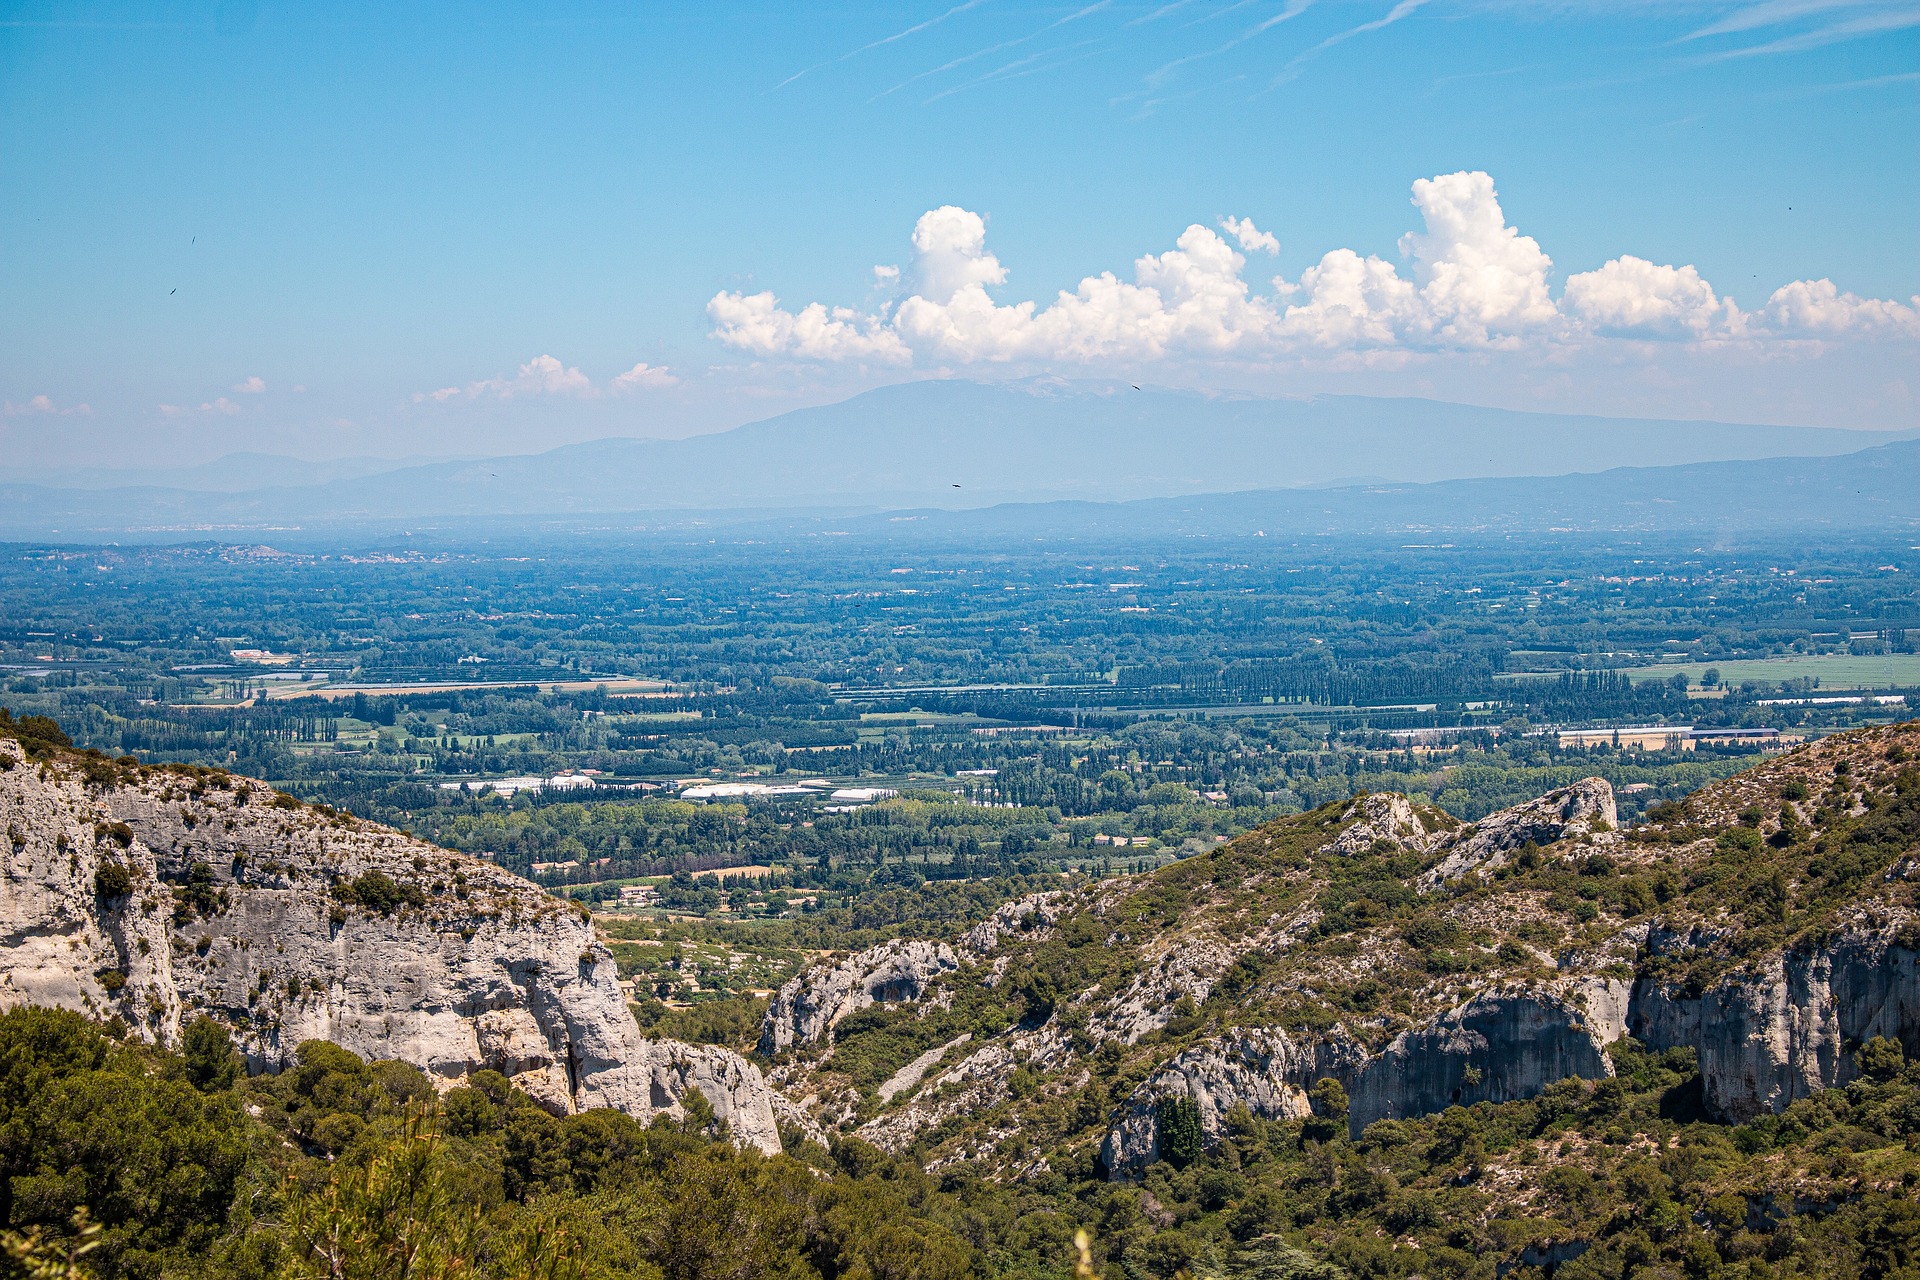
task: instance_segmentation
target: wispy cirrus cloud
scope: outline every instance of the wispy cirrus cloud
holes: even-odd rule
[[[1332,48],[1353,39],[1385,28],[1400,22],[1428,4],[1431,0],[1399,0],[1386,14],[1376,19],[1334,33],[1293,58],[1271,82],[1276,86],[1296,78],[1306,64]]]
[[[1764,0],[1760,3],[1740,6],[1680,38],[1682,44],[1775,32],[1791,27],[1802,28],[1758,42],[1720,49],[1710,57],[1716,61],[1748,57],[1787,54],[1908,29],[1920,25],[1920,5],[1910,0]]]
[[[836,57],[811,65],[791,75],[774,86],[774,91],[784,88],[814,72],[835,64],[848,61],[860,55],[901,41],[939,25],[960,14],[979,7],[986,0],[964,0],[936,16],[889,35],[869,42]]]
[[[1180,57],[1162,64],[1147,74],[1144,81],[1150,90],[1160,88],[1182,70],[1197,63],[1224,55],[1281,25],[1299,17],[1311,7],[1315,0],[1288,0],[1278,12],[1270,15],[1216,46]]]

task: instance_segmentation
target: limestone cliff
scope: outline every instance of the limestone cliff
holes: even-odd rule
[[[1673,984],[1647,979],[1635,984],[1629,1018],[1632,1033],[1654,1047],[1692,1046],[1699,1055],[1706,1105],[1710,1113],[1735,1122],[1782,1110],[1792,1102],[1855,1078],[1854,1050],[1875,1035],[1903,1041],[1910,1052],[1920,1049],[1920,962],[1910,931],[1903,946],[1893,920],[1857,919],[1820,946],[1774,952],[1694,995]]]
[[[759,1050],[770,1056],[798,1044],[810,1044],[824,1037],[843,1017],[876,1003],[897,1003],[918,1000],[935,977],[958,968],[958,960],[951,946],[923,941],[894,941],[856,954],[834,965],[816,967],[788,981],[773,998],[764,1017]]]
[[[741,1143],[778,1150],[773,1095],[756,1068],[729,1050],[645,1040],[624,1003],[611,957],[577,910],[485,861],[460,856],[333,811],[304,806],[261,783],[212,771],[158,768],[65,753],[34,762],[13,739],[0,738],[0,819],[10,838],[0,888],[0,1004],[43,1003],[121,1019],[143,1039],[173,1044],[184,1021],[205,1012],[224,1022],[253,1071],[283,1067],[303,1039],[328,1039],[365,1057],[407,1060],[448,1088],[481,1068],[496,1069],[556,1113],[611,1106],[640,1117],[663,1111],[676,1116],[690,1089],[699,1089]]]

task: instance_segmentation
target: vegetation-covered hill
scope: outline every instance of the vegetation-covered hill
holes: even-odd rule
[[[1706,788],[1621,830],[1604,785],[1580,784],[1473,824],[1380,793],[1282,820],[1158,871],[1031,894],[983,919],[829,960],[783,987],[757,1028],[715,1015],[716,1039],[737,1033],[791,1100],[776,1157],[724,1144],[699,1095],[649,1126],[605,1110],[560,1119],[484,1072],[442,1096],[405,1063],[371,1064],[316,1042],[280,1073],[239,1080],[212,1023],[191,1025],[181,1054],[135,1045],[69,1014],[19,1009],[0,1018],[0,1139],[6,1214],[9,1258],[66,1247],[80,1207],[103,1231],[80,1265],[104,1276],[327,1274],[313,1239],[356,1240],[337,1274],[852,1278],[1067,1276],[1081,1228],[1107,1280],[1322,1277],[1920,1277],[1920,1004],[1914,984],[1920,889],[1920,724],[1836,736]],[[398,1269],[406,1241],[432,1242],[415,1271]]]

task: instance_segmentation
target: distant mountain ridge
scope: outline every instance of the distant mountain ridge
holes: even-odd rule
[[[1082,537],[1305,535],[1375,535],[1388,533],[1657,532],[1703,531],[1748,533],[1789,529],[1920,529],[1920,441],[1905,440],[1836,457],[1779,458],[1659,467],[1623,467],[1595,474],[1453,480],[1427,484],[1376,484],[1312,490],[1266,490],[1110,503],[1010,503],[976,511],[899,512],[842,523],[851,529],[887,527],[935,536],[947,531],[975,536]]]
[[[301,484],[223,491],[223,483],[90,489],[0,484],[0,535],[334,524],[372,521],[745,510],[959,508],[1066,499],[1113,502],[1254,490],[1307,489],[1357,482],[1397,485],[1594,472],[1620,467],[1847,454],[1888,439],[1887,434],[1816,428],[1584,417],[1490,409],[1421,400],[1330,396],[1299,400],[1219,396],[1101,383],[1032,380],[1008,385],[928,380],[882,388],[834,405],[801,410],[718,434],[675,440],[606,439],[524,456],[431,463]]]

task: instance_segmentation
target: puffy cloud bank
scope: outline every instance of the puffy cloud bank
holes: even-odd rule
[[[1782,287],[1754,314],[1719,296],[1693,266],[1660,265],[1628,254],[1568,278],[1557,300],[1549,283],[1552,261],[1535,240],[1507,224],[1490,175],[1465,171],[1414,182],[1412,200],[1425,227],[1398,242],[1406,267],[1344,248],[1328,252],[1295,281],[1274,277],[1270,292],[1256,292],[1245,278],[1246,253],[1278,251],[1278,239],[1246,219],[1226,218],[1218,230],[1191,224],[1168,252],[1137,258],[1130,282],[1104,271],[1048,303],[996,303],[990,291],[1006,282],[1007,270],[986,246],[986,224],[980,214],[952,205],[928,211],[914,227],[909,268],[877,267],[875,281],[895,289],[895,299],[871,311],[813,303],[790,311],[771,293],[718,293],[707,306],[716,339],[755,357],[908,364],[1149,361],[1170,358],[1245,359],[1371,351],[1500,350],[1617,341],[1724,343],[1876,336],[1920,337],[1920,296],[1905,303],[1842,294],[1829,280],[1798,281]]]

